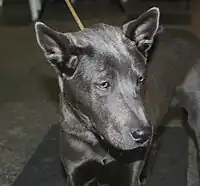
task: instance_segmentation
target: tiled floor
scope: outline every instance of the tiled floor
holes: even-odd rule
[[[23,167],[39,143],[51,124],[58,122],[59,117],[57,103],[57,96],[58,88],[54,72],[45,61],[42,53],[38,47],[35,38],[34,25],[29,23],[29,13],[28,4],[13,4],[9,0],[2,11],[0,11],[0,98],[0,186],[9,186],[20,172]],[[97,22],[103,22],[116,25],[120,25],[125,18],[118,8],[114,7],[109,7],[100,9],[96,12],[97,16],[91,16],[95,19],[91,19],[88,13],[83,21],[86,27]],[[65,17],[70,15],[64,12],[54,16],[51,13],[44,15],[44,22],[56,29],[62,31],[74,31],[78,29],[73,20],[69,21],[65,20]],[[195,11],[192,13],[193,19],[192,25],[183,27],[191,30],[195,34],[200,35],[200,21],[198,21],[200,16],[200,6],[195,5]],[[84,12],[80,13],[81,18]],[[64,7],[63,11],[67,11]]]

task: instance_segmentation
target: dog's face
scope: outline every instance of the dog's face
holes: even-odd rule
[[[45,55],[58,74],[60,88],[66,103],[73,107],[74,113],[86,122],[88,128],[95,132],[116,148],[123,150],[129,150],[145,144],[152,137],[152,129],[148,121],[141,97],[143,84],[145,79],[147,50],[151,47],[154,36],[158,28],[159,22],[159,9],[153,8],[143,14],[137,19],[130,22],[124,25],[120,28],[104,24],[97,24],[78,32],[70,33],[62,33],[54,31],[42,23],[36,23],[36,30],[37,40]]]

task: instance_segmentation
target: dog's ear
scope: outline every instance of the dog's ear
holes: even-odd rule
[[[126,37],[128,37],[130,40],[135,41],[140,51],[146,53],[151,46],[155,35],[158,30],[159,26],[160,12],[158,8],[154,7],[144,13],[136,19],[129,22],[123,25],[123,31]]]
[[[43,51],[45,55],[45,56],[50,63],[56,70],[56,71],[62,75],[64,75],[69,78],[72,77],[78,65],[78,61],[77,56],[76,54],[78,50],[78,45],[76,49],[76,47],[72,34],[66,34],[59,32],[53,30],[44,24],[40,22],[35,23],[35,28],[37,41],[39,45]]]

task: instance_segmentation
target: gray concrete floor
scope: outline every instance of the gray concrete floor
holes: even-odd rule
[[[27,161],[39,144],[50,126],[58,122],[59,118],[58,101],[57,97],[58,89],[54,72],[46,62],[36,42],[33,24],[27,24],[29,20],[28,5],[18,4],[14,5],[10,4],[5,5],[5,9],[0,11],[0,87],[0,159],[0,186],[10,186],[20,172]],[[92,20],[87,16],[83,21],[86,27],[94,23],[101,22],[117,25],[119,25],[123,22],[124,18],[123,14],[117,9],[115,7],[113,12],[108,9],[104,10],[99,10],[98,15]],[[44,22],[53,28],[62,31],[74,31],[78,29],[72,19],[67,21],[63,20],[61,21],[52,19],[44,18]],[[192,15],[195,15],[191,25],[183,26],[198,35],[199,33],[199,25],[196,24],[198,15],[195,11]],[[174,123],[178,123],[178,121],[174,121]],[[199,9],[195,6],[197,11]]]

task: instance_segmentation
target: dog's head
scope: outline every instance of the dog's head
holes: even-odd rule
[[[133,149],[145,144],[152,136],[152,128],[147,118],[143,103],[141,98],[143,85],[145,80],[146,70],[147,51],[151,46],[159,25],[159,8],[152,8],[136,19],[129,22],[120,27],[116,27],[104,24],[96,24],[79,32],[67,33],[61,33],[53,30],[42,23],[36,23],[35,27],[36,31],[37,40],[50,64],[55,68],[59,78],[60,89],[67,104],[71,105],[78,116],[84,120],[87,127],[95,132],[116,148],[127,150]]]

